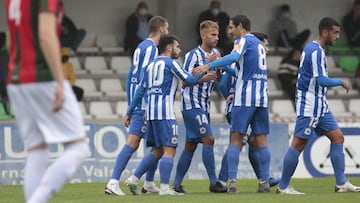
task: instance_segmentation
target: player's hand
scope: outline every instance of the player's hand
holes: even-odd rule
[[[205,57],[208,62],[211,62],[216,60],[220,58],[221,57],[220,53],[212,53],[214,54],[210,54]]]
[[[346,89],[347,94],[350,90],[351,89],[351,85],[348,81],[344,80],[342,86],[345,90]]]
[[[130,117],[126,115],[125,115],[124,119],[124,123],[125,127],[129,127],[131,121],[131,117]]]
[[[213,72],[210,72],[208,73],[202,77],[201,81],[204,82],[211,82],[217,79],[217,74]]]
[[[62,82],[58,82],[56,83],[55,92],[55,101],[53,102],[53,106],[52,108],[53,112],[58,112],[62,107],[65,99],[64,95],[64,91],[63,84]]]
[[[202,65],[198,66],[192,70],[192,74],[195,76],[198,76],[204,73],[207,73],[209,70],[209,66],[205,64],[206,65]]]

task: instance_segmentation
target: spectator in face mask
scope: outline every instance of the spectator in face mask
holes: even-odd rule
[[[227,27],[229,23],[229,17],[227,13],[223,11],[221,11],[221,5],[220,1],[216,0],[212,0],[210,4],[210,8],[200,13],[196,27],[197,32],[199,33],[199,29],[201,23],[206,20],[209,20],[217,22],[219,26],[219,40],[217,46],[219,48],[223,55],[230,53],[232,49],[233,44],[231,38],[230,40],[227,34]],[[201,44],[201,40],[202,39],[198,38],[198,44]],[[197,35],[200,36],[199,34]]]
[[[280,6],[276,16],[274,20],[270,22],[270,29],[268,29],[272,32],[270,35],[277,47],[284,47],[290,49],[294,48],[297,49],[302,48],[305,43],[307,40],[310,34],[310,30],[308,29],[303,30],[302,32],[298,32],[296,22],[290,17],[292,16],[290,6],[286,4],[284,4]]]
[[[148,24],[149,20],[153,17],[152,15],[148,13],[148,6],[146,2],[139,2],[136,11],[129,16],[126,21],[126,31],[124,41],[124,47],[126,52],[130,55],[132,55],[135,49],[140,42],[147,38],[147,37],[149,33],[149,28]]]

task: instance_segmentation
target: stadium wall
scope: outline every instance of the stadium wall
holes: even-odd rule
[[[106,182],[111,177],[116,157],[125,143],[127,134],[126,128],[122,125],[111,124],[103,125],[93,123],[89,123],[84,126],[88,137],[91,150],[91,154],[82,165],[71,182]],[[22,184],[25,161],[25,152],[16,128],[14,124],[0,124],[0,185],[13,185]],[[302,178],[313,177],[323,177],[333,174],[328,155],[329,151],[329,142],[326,138],[322,137],[318,139],[313,138],[310,142],[300,159],[298,168],[294,177]],[[271,168],[271,176],[279,177],[282,169],[282,161],[288,147],[289,139],[289,129],[287,124],[271,124],[269,139],[269,145],[272,153]],[[360,145],[360,128],[347,127],[342,129],[346,137],[345,141],[346,173],[349,176],[360,176],[360,148],[356,146]],[[225,124],[214,124],[212,128],[216,139],[214,152],[217,172],[220,170],[221,160],[228,144],[229,134],[229,125]],[[208,179],[207,174],[202,162],[201,153],[202,147],[200,144],[193,158],[192,165],[184,179]],[[142,142],[139,148],[133,155],[126,169],[122,174],[121,181],[123,181],[133,173],[137,165],[144,156],[149,151]],[[240,179],[256,178],[248,159],[246,146],[241,154],[238,175]],[[184,125],[180,124],[179,131],[180,132],[176,157],[172,175],[174,176],[174,172],[176,168],[177,161],[184,147],[185,139],[185,130]],[[63,148],[59,145],[52,145],[50,154],[51,160],[62,152]],[[157,170],[155,179],[159,180],[159,174]]]

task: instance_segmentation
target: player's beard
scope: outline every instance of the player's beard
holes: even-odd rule
[[[330,45],[334,45],[336,41],[334,42],[333,43],[329,37],[327,37],[325,43],[326,46]]]
[[[174,59],[178,59],[179,55],[180,54],[175,53],[174,49],[172,49],[171,54],[171,58]]]

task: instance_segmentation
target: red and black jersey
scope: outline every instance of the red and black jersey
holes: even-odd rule
[[[46,62],[41,50],[38,33],[38,16],[40,12],[46,12],[53,13],[58,18],[58,31],[59,37],[61,30],[61,21],[63,14],[63,5],[61,0],[6,0],[6,4],[7,20],[10,37],[10,56],[8,78],[8,83],[32,83],[44,81],[49,81],[53,80],[50,68]]]

